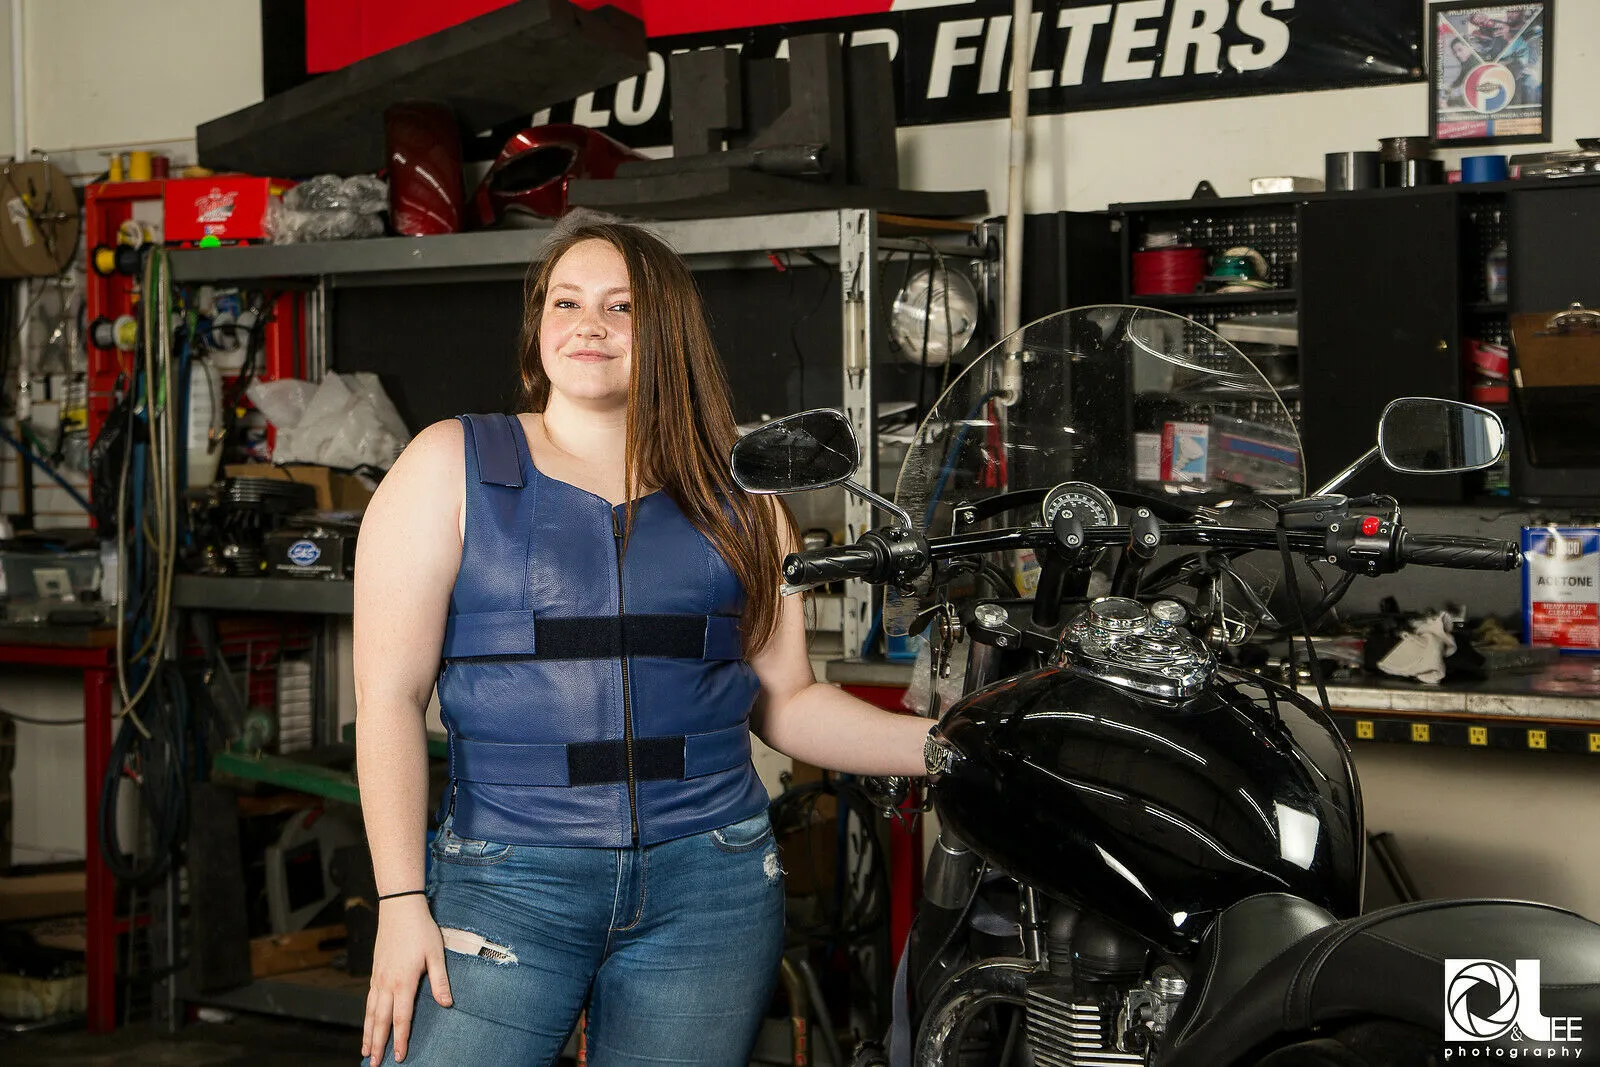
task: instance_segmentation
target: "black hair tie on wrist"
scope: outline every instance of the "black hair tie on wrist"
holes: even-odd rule
[[[378,895],[377,899],[380,903],[385,900],[414,895],[425,895],[426,891],[424,888],[405,891],[382,895]]]

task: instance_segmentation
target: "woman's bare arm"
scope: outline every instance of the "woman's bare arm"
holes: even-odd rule
[[[357,547],[354,598],[354,660],[358,781],[378,893],[383,895],[423,888],[427,782],[425,718],[438,668],[450,596],[461,559],[461,522],[464,475],[463,434],[459,423],[452,421],[429,427],[415,438],[382,482],[364,516]],[[382,902],[362,1050],[378,1060],[393,1030],[396,1059],[404,1056],[418,980],[427,971],[436,999],[450,1003],[441,939],[422,896],[413,895]]]
[[[874,775],[920,775],[924,773],[923,744],[933,722],[920,716],[886,711],[858,699],[833,686],[815,681],[807,650],[803,605],[798,596],[783,597],[776,631],[766,647],[749,661],[762,685],[752,716],[752,729],[767,745],[797,760],[841,772]]]

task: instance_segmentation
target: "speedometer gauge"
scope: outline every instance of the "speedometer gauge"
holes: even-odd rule
[[[1043,525],[1052,526],[1057,515],[1064,510],[1070,510],[1084,527],[1117,525],[1118,517],[1116,506],[1106,493],[1089,483],[1078,481],[1069,481],[1057,485],[1048,491],[1042,503]]]

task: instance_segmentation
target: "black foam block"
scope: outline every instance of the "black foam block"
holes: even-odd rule
[[[196,128],[198,162],[212,168],[291,178],[323,173],[352,174],[377,171],[385,164],[384,110],[398,101],[413,99],[435,101],[451,106],[468,133],[489,128],[648,70],[643,23],[610,6],[587,12],[563,0],[520,0],[440,32],[377,54]]]

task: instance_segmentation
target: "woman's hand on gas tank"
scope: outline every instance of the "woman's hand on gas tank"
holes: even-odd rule
[[[381,904],[379,923],[374,949],[372,977],[366,1004],[362,1050],[373,1065],[379,1064],[392,1034],[395,1061],[402,1062],[407,1054],[414,1006],[421,978],[426,974],[435,1000],[442,1007],[451,1007],[452,1001],[446,968],[442,934],[430,913],[425,896],[399,897]]]

